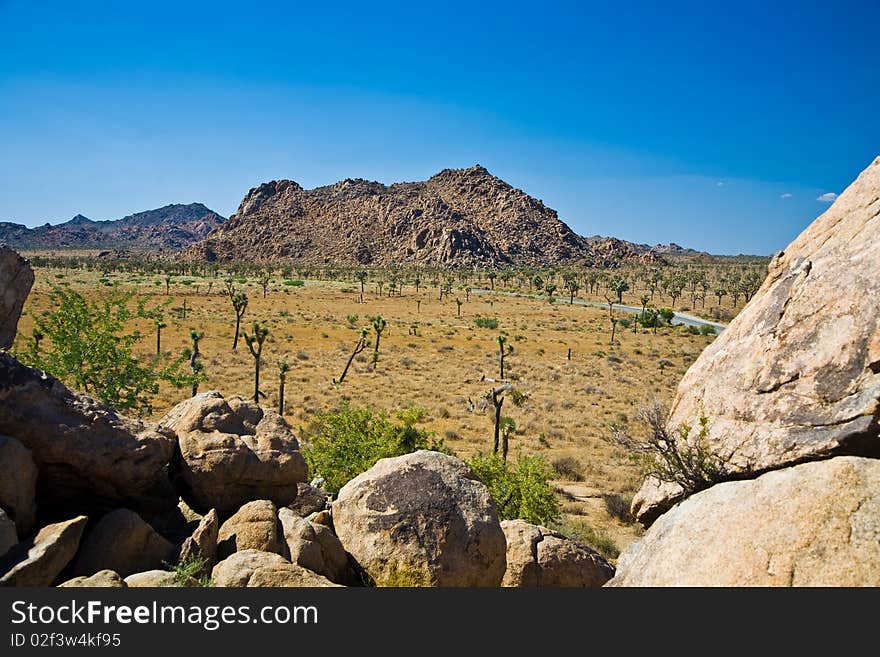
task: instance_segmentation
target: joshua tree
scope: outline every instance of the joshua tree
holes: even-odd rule
[[[556,284],[552,283],[546,284],[544,289],[549,301],[552,303],[554,300],[553,294],[557,288]]]
[[[503,334],[498,336],[499,352],[500,378],[502,381],[504,378],[504,374],[505,360],[506,356],[513,353],[513,346],[507,343],[507,337]]]
[[[239,337],[241,320],[246,310],[248,303],[247,295],[243,292],[234,292],[231,296],[231,302],[233,306],[236,317],[236,322],[233,346],[233,350],[236,351]]]
[[[263,296],[264,300],[267,296],[267,293],[270,282],[270,277],[267,275],[263,275],[260,280],[260,282],[263,292]]]
[[[417,305],[417,313],[420,313],[420,306],[422,301],[421,299],[417,299],[416,301]]]
[[[500,424],[502,459],[506,462],[508,453],[509,443],[509,439],[516,429],[516,424],[512,417],[505,416],[501,418]]]
[[[372,320],[372,326],[376,335],[376,339],[374,344],[374,348],[372,362],[372,369],[375,371],[377,365],[379,354],[379,348],[381,335],[387,325],[387,321],[380,315],[376,315]]]
[[[287,360],[284,359],[278,363],[279,377],[279,389],[278,412],[282,417],[284,414],[284,398],[286,379],[287,372],[290,370],[290,366]]]
[[[170,293],[170,287],[171,281],[172,279],[170,275],[166,275],[165,278],[166,295],[167,297]]]
[[[625,278],[618,276],[613,279],[609,284],[609,288],[617,294],[618,298],[618,303],[622,305],[622,297],[624,293],[630,289],[630,285]]]
[[[463,303],[460,299],[460,298],[456,297],[457,311],[457,315],[460,319],[461,315],[461,307]]]
[[[365,283],[368,276],[367,271],[363,270],[358,273],[357,278],[360,284],[361,288],[360,298],[360,302],[363,303],[364,297],[364,291]]]
[[[487,277],[490,281],[491,288],[494,292],[494,283],[497,277],[497,273],[493,271],[489,271],[491,272],[488,272]]]
[[[259,383],[260,374],[261,356],[263,345],[269,333],[269,328],[257,321],[253,321],[253,335],[249,335],[247,331],[243,331],[243,336],[250,352],[255,361],[255,377],[254,402],[258,404],[260,396]]]
[[[341,375],[338,380],[334,379],[332,384],[337,385],[342,384],[347,373],[355,357],[364,350],[367,342],[368,329],[363,327],[360,338],[348,360],[346,365]]]
[[[570,305],[574,304],[573,303],[573,299],[580,289],[580,285],[579,284],[576,276],[572,275],[566,278],[565,283],[566,289],[568,290],[570,297]]]
[[[641,321],[644,322],[646,309],[647,305],[651,299],[647,294],[643,294],[640,298],[641,306],[642,309],[640,317]],[[637,322],[633,322],[634,329],[634,333],[636,333]]]
[[[612,327],[611,337],[610,342],[613,346],[616,332],[616,327],[618,320],[614,315],[613,311],[614,299],[607,294],[604,294],[605,298],[609,306],[609,316]]]
[[[507,394],[509,394],[515,406],[522,406],[528,396],[518,390],[510,383],[505,383],[500,386],[489,390],[486,395],[486,399],[492,403],[494,410],[494,430],[493,453],[497,454],[503,432],[504,442],[502,456],[506,460],[509,436],[515,429],[515,424],[510,418],[506,418],[502,421],[501,411]]]
[[[198,393],[199,380],[203,379],[203,374],[204,366],[202,362],[198,360],[200,354],[199,343],[205,333],[191,329],[190,334],[192,345],[189,356],[189,361],[192,378],[192,397]]]
[[[413,281],[415,288],[416,294],[417,292],[418,294],[421,283],[421,279],[417,274],[413,280]]]
[[[167,327],[163,314],[158,312],[154,317],[154,324],[156,328],[156,355],[159,356],[161,355],[161,330]]]

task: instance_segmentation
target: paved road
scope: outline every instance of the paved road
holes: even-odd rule
[[[726,328],[725,324],[714,322],[689,314],[676,312],[672,320],[671,324],[694,326],[698,327],[711,326],[717,335]],[[545,298],[537,295],[482,289],[472,289],[471,294],[493,294],[507,296],[537,299]],[[608,303],[575,299],[574,305],[599,307],[607,309]],[[641,312],[642,308],[614,303],[614,310],[637,314]],[[558,297],[560,303],[568,303],[568,298],[562,295]]]

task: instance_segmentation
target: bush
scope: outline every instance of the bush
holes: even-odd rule
[[[566,522],[555,524],[552,528],[564,535],[576,541],[593,548],[609,560],[615,560],[620,555],[620,550],[612,538],[602,531],[595,529],[580,518],[571,518]]]
[[[553,476],[551,468],[544,458],[536,456],[521,456],[514,465],[507,464],[499,455],[478,453],[468,464],[487,486],[495,502],[501,520],[520,518],[534,524],[549,524],[557,521],[560,515],[560,506],[550,482]]]
[[[304,286],[304,280],[295,280],[287,279],[283,281],[283,285],[287,286],[300,287]]]
[[[552,463],[553,469],[558,476],[569,481],[579,482],[584,480],[581,471],[581,465],[575,457],[568,456],[556,458]]]
[[[700,334],[704,336],[715,336],[715,328],[707,324],[703,324],[700,328]]]
[[[499,323],[496,318],[482,317],[476,317],[474,320],[475,325],[480,328],[497,329]]]
[[[630,512],[632,501],[632,496],[625,496],[615,493],[613,494],[605,494],[602,496],[606,510],[610,516],[617,519],[626,524],[631,524],[635,521]]]
[[[442,441],[435,441],[429,433],[413,426],[423,418],[424,411],[415,407],[399,412],[396,418],[402,423],[396,424],[390,420],[385,412],[367,408],[353,408],[345,404],[336,412],[319,413],[308,428],[303,433],[303,455],[313,476],[321,476],[325,479],[324,487],[328,492],[335,493],[348,481],[371,467],[382,458],[398,456],[422,449],[446,451]]]

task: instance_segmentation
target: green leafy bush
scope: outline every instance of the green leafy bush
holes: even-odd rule
[[[287,279],[283,281],[283,285],[288,286],[299,287],[303,287],[305,283],[303,280],[295,280]]]
[[[704,336],[711,336],[715,335],[715,328],[707,324],[703,324],[700,328],[700,334]]]
[[[476,317],[474,320],[475,325],[480,328],[497,329],[499,323],[496,318],[484,317]]]
[[[553,470],[545,459],[538,456],[520,456],[514,465],[508,464],[499,455],[478,453],[468,464],[487,486],[495,502],[501,520],[519,518],[535,524],[549,524],[557,521],[560,515],[559,502],[550,483],[553,476]]]
[[[391,421],[385,412],[367,408],[354,408],[345,404],[336,412],[319,413],[313,422],[303,433],[303,454],[312,476],[324,477],[324,489],[334,494],[348,481],[373,466],[379,459],[398,456],[422,449],[446,451],[442,441],[435,441],[431,434],[414,426],[424,415],[424,411],[414,406],[396,414],[400,424]]]

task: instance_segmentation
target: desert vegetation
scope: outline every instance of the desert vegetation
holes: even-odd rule
[[[645,432],[635,421],[647,399],[669,400],[683,372],[715,335],[713,326],[676,326],[675,313],[682,312],[712,322],[727,323],[761,285],[767,263],[758,259],[724,258],[684,260],[662,267],[630,263],[616,269],[574,268],[486,270],[382,269],[166,261],[150,256],[106,257],[29,253],[38,280],[26,306],[14,352],[27,362],[47,369],[75,388],[89,392],[117,408],[156,418],[186,395],[212,389],[249,397],[281,412],[302,439],[309,466],[333,491],[381,458],[423,448],[440,449],[464,458],[489,486],[502,517],[544,523],[590,539],[612,557],[640,533],[625,508],[641,481],[644,464],[632,460],[633,447],[607,438]],[[86,359],[86,341],[102,346],[101,358]],[[241,336],[249,349],[236,349]]]

